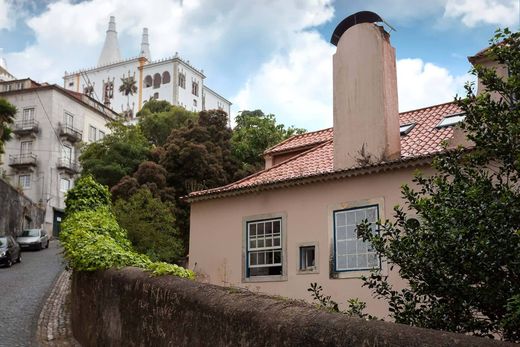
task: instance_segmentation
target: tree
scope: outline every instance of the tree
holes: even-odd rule
[[[0,98],[0,154],[4,153],[3,152],[3,144],[11,138],[11,131],[8,125],[13,123],[17,111],[16,107],[4,99]]]
[[[112,133],[107,135],[100,141],[94,142],[85,146],[79,159],[83,169],[83,173],[92,175],[97,181],[110,187],[114,186],[123,176],[132,174],[137,168],[139,164],[147,159],[150,151],[150,147],[148,142],[138,127],[134,126],[126,126],[117,122],[113,122],[110,126]]]
[[[276,124],[276,119],[274,115],[270,114],[265,114],[260,110],[253,111],[242,111],[235,119],[236,125],[233,131],[232,142],[232,152],[234,157],[241,165],[241,171],[239,176],[245,176],[263,168],[263,159],[262,154],[268,148],[296,134],[304,133],[306,129],[302,129],[291,127],[287,128],[282,124]]]
[[[127,114],[130,113],[129,97],[135,93],[137,92],[136,80],[135,80],[134,76],[130,76],[126,77],[125,78],[123,74],[123,78],[121,78],[121,84],[119,88],[120,92],[127,97],[127,110],[125,111]]]
[[[508,68],[509,76],[500,78],[495,71],[477,65],[472,72],[480,78],[488,91],[476,96],[471,85],[466,85],[467,97],[455,99],[466,115],[462,127],[475,146],[470,150],[459,148],[436,158],[433,165],[437,172],[430,177],[416,175],[417,190],[404,185],[402,192],[407,208],[395,207],[395,222],[380,222],[380,234],[374,234],[366,223],[358,227],[360,235],[371,243],[380,256],[386,258],[392,266],[397,265],[401,277],[408,281],[408,288],[395,290],[380,271],[374,271],[365,281],[365,285],[373,289],[375,295],[388,301],[392,318],[399,323],[490,337],[494,335],[507,340],[520,342],[520,172],[520,34],[506,30],[497,32],[485,54]]]
[[[197,123],[190,122],[187,126],[177,129],[173,129],[161,152],[160,163],[167,171],[167,185],[175,189],[176,194],[176,204],[177,208],[175,214],[177,218],[179,228],[187,245],[189,230],[189,205],[180,198],[192,191],[215,187],[229,183],[233,177],[237,167],[231,155],[231,131],[227,126],[227,114],[221,110],[200,111]]]
[[[145,254],[153,261],[162,261],[170,263],[176,263],[182,256],[184,251],[175,222],[175,218],[173,213],[174,207],[172,203],[168,202],[163,202],[158,198],[154,197],[148,188],[141,188],[132,195],[127,201],[120,199],[114,205],[114,211],[118,222],[120,226],[127,230],[128,236],[135,250],[140,253]]]
[[[155,146],[161,146],[165,144],[168,137],[173,129],[178,129],[185,126],[190,122],[197,122],[197,114],[178,106],[173,106],[166,101],[149,100],[138,114],[140,126],[146,138]]]

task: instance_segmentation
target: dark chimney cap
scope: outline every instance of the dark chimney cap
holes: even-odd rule
[[[384,20],[377,14],[373,12],[369,11],[361,11],[356,13],[349,16],[339,23],[332,34],[330,42],[336,46],[339,41],[340,37],[351,27],[361,23],[365,23],[384,22]]]

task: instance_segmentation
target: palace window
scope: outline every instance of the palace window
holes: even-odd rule
[[[186,79],[186,77],[184,73],[180,72],[179,71],[178,80],[178,84],[181,88],[185,89]]]
[[[192,94],[196,96],[200,95],[199,94],[199,86],[198,82],[194,81],[192,81]]]
[[[161,83],[161,75],[159,73],[155,73],[153,79],[153,88],[156,89],[160,87]]]
[[[376,223],[378,219],[378,205],[374,205],[334,211],[334,267],[336,272],[363,270],[367,270],[380,266],[379,258],[369,242],[363,241],[357,234],[357,226],[366,220],[371,223],[371,227],[374,233],[378,232]]]
[[[19,175],[19,183],[18,181],[19,186],[23,189],[27,189],[31,187],[31,178],[30,174],[26,174],[22,175]]]
[[[144,88],[148,88],[152,86],[153,82],[152,76],[148,75],[144,78]]]
[[[170,83],[171,79],[170,74],[168,71],[164,71],[162,75],[162,83],[165,84]]]

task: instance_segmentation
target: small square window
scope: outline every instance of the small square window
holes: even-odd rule
[[[315,250],[315,246],[303,246],[305,247],[300,247],[300,271],[310,271],[315,270],[316,267],[315,262],[315,257],[316,253]]]
[[[30,188],[31,184],[31,176],[29,175],[20,175],[19,178],[19,185],[22,189],[26,189]]]

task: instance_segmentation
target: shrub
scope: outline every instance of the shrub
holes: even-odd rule
[[[92,176],[88,175],[82,177],[75,182],[75,186],[67,192],[65,203],[66,205],[66,214],[71,214],[75,212],[87,210],[94,210],[102,206],[110,206],[110,193],[107,187],[95,181]]]

